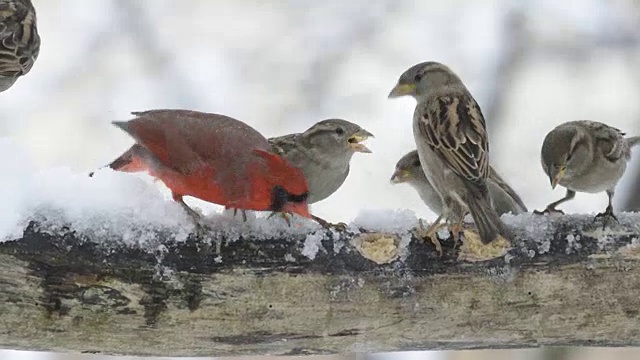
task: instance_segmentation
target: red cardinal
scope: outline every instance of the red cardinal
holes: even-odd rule
[[[112,122],[137,140],[135,145],[108,166],[115,170],[129,172],[146,171],[163,182],[172,192],[174,200],[179,203],[192,215],[198,215],[183,202],[183,196],[191,196],[227,207],[248,210],[284,212],[295,213],[305,217],[311,217],[307,207],[308,187],[306,179],[301,171],[271,152],[267,139],[252,127],[238,120],[222,115],[183,110],[151,110],[131,113],[137,117],[129,122]]]

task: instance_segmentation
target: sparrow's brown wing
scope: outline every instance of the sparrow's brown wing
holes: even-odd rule
[[[488,153],[488,145],[485,122],[479,106],[469,94],[458,94],[451,96],[440,96],[431,100],[420,112],[419,129],[430,148],[443,160],[450,170],[468,181],[475,183],[482,182],[489,176]]]
[[[301,134],[297,133],[285,135],[282,136],[269,138],[268,141],[271,147],[273,152],[281,156],[282,156],[298,148],[298,139]]]
[[[0,0],[0,76],[5,77],[17,77],[28,73],[32,67],[39,54],[40,44],[40,39],[37,29],[35,9],[29,0]]]
[[[584,127],[594,138],[597,149],[601,151],[603,156],[608,160],[612,162],[617,162],[620,158],[624,156],[629,159],[630,153],[629,147],[624,140],[624,133],[618,129],[602,123],[594,121],[582,120],[575,122],[580,126]]]

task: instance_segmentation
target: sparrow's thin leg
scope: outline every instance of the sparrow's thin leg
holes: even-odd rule
[[[437,233],[438,230],[447,224],[440,224],[442,218],[441,214],[434,222],[432,225],[427,228],[425,228],[423,220],[419,218],[418,228],[416,234],[419,238],[423,239],[428,238],[435,247],[440,257],[441,257],[443,253],[442,246],[438,238]]]
[[[614,190],[612,189],[606,191],[608,198],[608,205],[605,210],[604,212],[599,213],[595,216],[594,221],[595,221],[600,218],[603,218],[603,230],[605,229],[611,219],[615,220],[616,222],[620,222],[619,221],[616,216],[613,212],[612,201],[612,199],[614,195]]]
[[[333,224],[317,216],[313,215],[311,215],[312,219],[317,222],[322,226],[325,228],[330,229],[328,228],[333,228],[339,231],[345,231],[347,227],[346,223],[341,222],[337,224]]]
[[[458,222],[454,225],[452,227],[451,231],[453,235],[454,244],[453,248],[455,250],[460,234],[463,230],[464,219],[467,214],[467,212],[465,212],[460,218]]]
[[[431,243],[435,246],[436,250],[441,257],[443,252],[442,246],[437,234],[440,229],[447,227],[447,223],[442,223],[443,216],[441,214],[429,227],[425,228],[423,220],[419,219],[418,227],[416,230],[416,234],[419,238],[423,239],[428,238]],[[454,238],[454,242],[458,239],[452,236]],[[455,242],[454,246],[455,249]]]
[[[557,213],[564,214],[563,210],[556,209],[556,206],[573,199],[575,196],[576,192],[572,190],[567,189],[565,196],[559,200],[554,202],[550,204],[542,211],[534,210],[534,214],[543,215],[541,214],[552,213]]]

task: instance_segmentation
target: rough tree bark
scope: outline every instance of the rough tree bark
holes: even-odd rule
[[[542,224],[515,228],[513,247],[506,256],[475,264],[457,259],[461,246],[454,247],[451,240],[443,240],[444,255],[439,257],[430,243],[394,234],[325,231],[316,256],[311,259],[304,245],[306,236],[253,241],[246,239],[224,244],[218,254],[210,243],[192,235],[187,241],[175,241],[170,233],[157,233],[160,245],[156,253],[126,244],[119,239],[95,241],[73,231],[73,224],[55,230],[31,220],[20,238],[0,243],[0,348],[117,354],[177,356],[213,356],[275,354],[316,354],[403,350],[534,347],[544,345],[584,345],[613,346],[640,345],[640,262],[637,249],[638,216],[626,214],[606,232],[588,216],[559,216],[546,223],[547,239],[539,239]]]

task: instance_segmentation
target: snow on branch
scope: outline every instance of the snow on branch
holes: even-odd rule
[[[518,235],[507,255],[490,261],[471,263],[458,259],[460,245],[454,249],[451,239],[441,241],[445,252],[440,258],[432,245],[413,236],[411,228],[418,222],[410,211],[365,211],[342,233],[296,219],[290,228],[281,219],[251,218],[246,224],[228,214],[214,216],[217,232],[210,238],[199,238],[176,226],[138,227],[115,226],[77,227],[51,208],[33,214],[20,235],[0,243],[0,344],[3,348],[139,355],[190,356],[340,353],[358,351],[524,347],[547,345],[638,345],[637,300],[640,296],[640,270],[637,244],[640,215],[619,213],[620,223],[606,230],[589,215],[547,217],[528,214],[503,217]],[[215,242],[223,241],[217,252]]]

